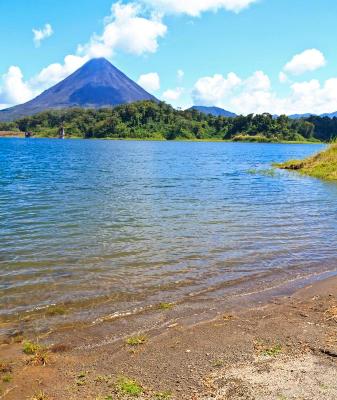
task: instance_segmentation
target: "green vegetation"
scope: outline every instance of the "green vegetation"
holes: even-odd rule
[[[5,383],[9,383],[12,379],[12,376],[9,374],[7,374],[2,377],[2,381]]]
[[[276,172],[274,168],[269,168],[271,169],[250,169],[246,172],[249,174],[254,175],[261,175],[265,176],[274,177],[276,176]]]
[[[136,335],[131,337],[126,340],[126,344],[130,345],[131,346],[136,346],[144,344],[147,340],[147,337],[144,335]]]
[[[47,348],[36,343],[31,342],[26,340],[23,344],[23,352],[27,355],[31,355],[32,357],[27,362],[31,365],[41,365],[45,366],[47,364],[48,358],[48,350]]]
[[[174,306],[174,304],[173,303],[161,302],[160,304],[159,302],[158,308],[161,310],[169,310],[173,308]]]
[[[285,141],[300,142],[315,141],[319,140],[328,141],[337,136],[337,119],[311,117],[307,119],[293,120],[284,115],[275,118],[269,113],[257,115],[240,116],[232,118],[202,114],[196,110],[177,110],[163,102],[142,101],[136,103],[121,105],[114,108],[98,109],[85,109],[75,108],[64,110],[58,110],[46,111],[30,117],[25,117],[9,123],[0,123],[0,130],[9,130],[32,131],[36,136],[57,137],[61,126],[65,127],[65,132],[68,137],[122,139],[128,139],[184,140],[227,140],[257,142],[281,142]]]
[[[34,355],[36,354],[43,349],[39,344],[28,341],[25,341],[23,344],[23,352],[27,355]]]
[[[154,400],[166,400],[170,399],[172,395],[171,392],[166,391],[164,392],[160,392],[156,393],[154,398],[156,399]]]
[[[134,396],[136,397],[142,394],[143,390],[143,389],[139,383],[134,380],[131,379],[126,377],[121,377],[117,380],[116,385],[116,389],[122,394]]]
[[[294,170],[306,175],[328,180],[337,180],[337,144],[332,144],[328,149],[308,158],[304,160],[293,160],[280,164],[275,164],[278,168],[289,170]]]
[[[53,306],[52,306],[47,309],[45,314],[48,316],[52,316],[63,315],[67,312],[66,311],[65,307],[61,306],[55,306],[57,305]]]
[[[213,366],[211,367],[218,368],[223,367],[224,365],[224,364],[223,360],[219,359],[215,359],[217,360],[212,361],[211,365]]]
[[[263,355],[272,357],[276,357],[278,355],[282,352],[282,346],[278,344],[272,347],[268,348],[267,348],[263,350]]]

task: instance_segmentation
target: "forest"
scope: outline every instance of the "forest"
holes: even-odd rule
[[[35,135],[49,137],[57,137],[61,127],[65,129],[65,134],[69,137],[94,138],[124,138],[170,140],[216,140],[252,141],[267,142],[298,141],[332,141],[337,135],[337,118],[320,117],[312,116],[306,119],[291,119],[284,115],[275,117],[268,113],[239,116],[233,118],[207,115],[193,109],[185,110],[177,110],[163,102],[142,101],[134,103],[121,105],[114,108],[90,109],[75,108],[60,110],[50,110],[28,117],[24,117],[12,122],[0,123],[0,131],[14,131],[31,132]]]

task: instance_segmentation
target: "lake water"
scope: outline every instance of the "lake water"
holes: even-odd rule
[[[321,149],[320,145],[171,142],[29,139],[0,139],[0,249],[1,331],[6,332],[14,321],[39,312],[51,305],[65,305],[74,320],[88,320],[107,313],[123,312],[162,301],[179,301],[192,294],[207,297],[225,296],[253,285],[270,284],[279,279],[290,279],[337,268],[337,185],[283,171],[270,172],[271,163],[307,156]]]

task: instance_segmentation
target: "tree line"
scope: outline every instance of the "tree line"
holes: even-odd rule
[[[177,110],[163,102],[142,101],[134,103],[121,105],[113,108],[91,109],[74,108],[61,110],[50,110],[32,116],[21,118],[12,122],[0,123],[0,130],[19,130],[25,132],[30,131],[38,135],[57,137],[60,127],[64,127],[66,135],[85,138],[124,138],[147,139],[164,139],[169,140],[182,139],[210,139],[239,140],[275,142],[280,141],[301,141],[305,140],[314,141],[330,141],[337,136],[337,118],[310,117],[305,119],[291,119],[284,115],[275,117],[268,113],[239,116],[232,118],[205,114],[193,109],[185,110]]]

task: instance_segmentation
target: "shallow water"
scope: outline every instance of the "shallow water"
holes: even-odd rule
[[[8,322],[54,304],[64,304],[74,320],[93,320],[99,315],[123,312],[163,301],[177,301],[196,293],[206,298],[228,295],[244,287],[269,284],[281,277],[287,279],[337,268],[337,185],[283,171],[270,172],[271,163],[307,156],[321,149],[320,145],[251,144],[237,143],[161,142],[31,139],[0,139],[0,278],[2,330],[8,329]],[[57,319],[43,323],[47,326]]]

